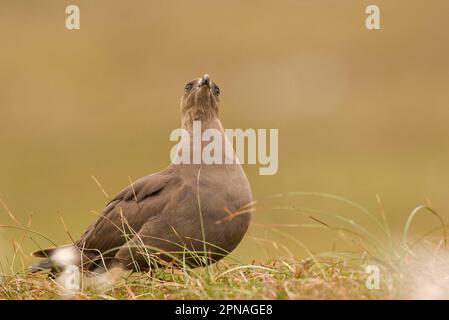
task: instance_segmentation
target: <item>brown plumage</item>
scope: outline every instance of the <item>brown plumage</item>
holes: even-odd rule
[[[141,178],[120,192],[106,207],[99,218],[89,227],[75,244],[36,252],[34,256],[48,258],[34,266],[34,269],[52,269],[57,272],[63,270],[67,265],[74,264],[89,270],[104,268],[120,267],[129,270],[142,271],[158,265],[163,261],[176,264],[184,263],[193,267],[215,262],[225,256],[239,244],[247,230],[250,220],[252,197],[249,184],[240,164],[171,164],[164,170]],[[211,128],[218,129],[224,139],[223,128],[218,116],[220,91],[217,85],[207,75],[187,83],[184,94],[181,99],[182,125],[192,137],[192,123],[197,120],[201,122],[202,131]]]

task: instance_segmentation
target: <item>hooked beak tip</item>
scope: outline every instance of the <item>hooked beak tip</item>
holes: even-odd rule
[[[210,88],[210,82],[211,84],[210,78],[208,74],[204,74],[201,78],[199,84],[200,87],[206,85]]]

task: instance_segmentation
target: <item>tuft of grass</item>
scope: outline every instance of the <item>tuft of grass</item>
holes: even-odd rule
[[[405,298],[449,298],[449,253],[446,247],[447,227],[442,216],[430,205],[420,206],[413,210],[406,221],[400,241],[395,241],[389,228],[381,200],[377,198],[380,209],[379,217],[373,214],[363,207],[342,197],[326,194],[299,192],[292,192],[285,195],[276,195],[271,198],[276,199],[282,196],[290,197],[317,196],[338,201],[358,210],[374,224],[370,227],[364,226],[342,214],[323,212],[293,205],[267,207],[269,211],[281,210],[308,218],[311,223],[270,226],[255,224],[281,236],[303,249],[308,256],[301,258],[295,257],[286,245],[265,239],[250,238],[263,244],[273,245],[288,253],[287,257],[279,256],[263,262],[243,263],[231,255],[214,265],[204,268],[188,269],[184,260],[178,258],[177,265],[168,263],[162,268],[156,268],[147,273],[122,273],[106,286],[84,285],[97,276],[81,272],[81,288],[76,291],[67,290],[58,279],[49,278],[45,273],[29,273],[21,257],[20,242],[16,243],[10,267],[0,266],[0,299],[285,299],[382,299]],[[290,234],[283,231],[283,227],[320,228],[336,234],[356,249],[350,251],[312,252],[305,243]],[[412,242],[408,239],[412,224],[418,212],[426,212],[437,219],[441,226]],[[135,244],[143,246],[136,253],[148,256],[148,263],[152,262],[156,248],[147,248],[124,218],[120,227],[127,239],[136,238]],[[30,229],[31,223],[21,225],[3,201],[5,209],[17,226],[0,226],[19,230],[36,243],[33,237],[46,237]],[[366,270],[378,269],[378,287],[370,287],[371,273]],[[198,259],[204,258],[207,252],[187,252],[185,248],[180,248],[180,253],[196,254]],[[429,238],[437,231],[443,235],[439,238]],[[17,259],[21,262],[21,269],[16,272]],[[376,230],[381,232],[382,237],[375,236]],[[264,210],[262,204],[257,210]],[[201,210],[199,198],[199,215]]]
[[[151,276],[146,273],[136,273],[123,276],[112,286],[103,291],[90,287],[84,288],[78,292],[68,292],[55,280],[47,277],[44,273],[32,274],[20,273],[12,275],[5,275],[1,276],[0,299],[157,299],[376,299],[393,297],[393,293],[385,288],[378,290],[370,290],[365,287],[366,275],[360,268],[354,269],[339,259],[322,259],[319,267],[311,260],[298,261],[292,260],[275,260],[263,264],[231,265],[221,262],[208,268],[208,272],[202,272],[186,273],[179,269],[169,268],[159,269]]]

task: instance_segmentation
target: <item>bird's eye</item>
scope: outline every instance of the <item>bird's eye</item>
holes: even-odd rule
[[[215,86],[214,89],[214,93],[217,97],[220,93],[220,88],[217,86]]]
[[[192,89],[193,85],[190,81],[189,83],[187,83],[185,87],[185,91],[190,91]]]

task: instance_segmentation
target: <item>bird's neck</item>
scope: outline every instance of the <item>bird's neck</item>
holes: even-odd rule
[[[209,129],[213,129],[217,130],[222,134],[224,134],[224,129],[221,122],[218,118],[212,118],[214,119],[206,120],[191,120],[193,121],[187,123],[183,123],[183,124],[182,128],[186,130],[191,138],[195,131],[197,133],[195,134],[200,134],[202,135],[205,131]]]
[[[218,118],[218,111],[210,108],[193,108],[184,111],[182,117],[181,124],[183,129],[185,129],[190,132],[192,132],[193,125],[194,121],[199,121],[203,130],[210,128],[215,128],[219,129],[222,128],[221,124]],[[219,124],[219,127],[216,127],[217,123]]]
[[[200,164],[205,163],[209,164],[213,163],[218,164],[240,164],[233,148],[233,143],[229,139],[225,132],[220,120],[218,118],[214,118],[206,121],[195,120],[183,127],[184,131],[178,146],[175,163],[179,163]],[[187,156],[187,162],[183,162],[185,153]],[[207,151],[205,154],[204,151],[207,147]],[[205,160],[204,156],[209,157]]]

